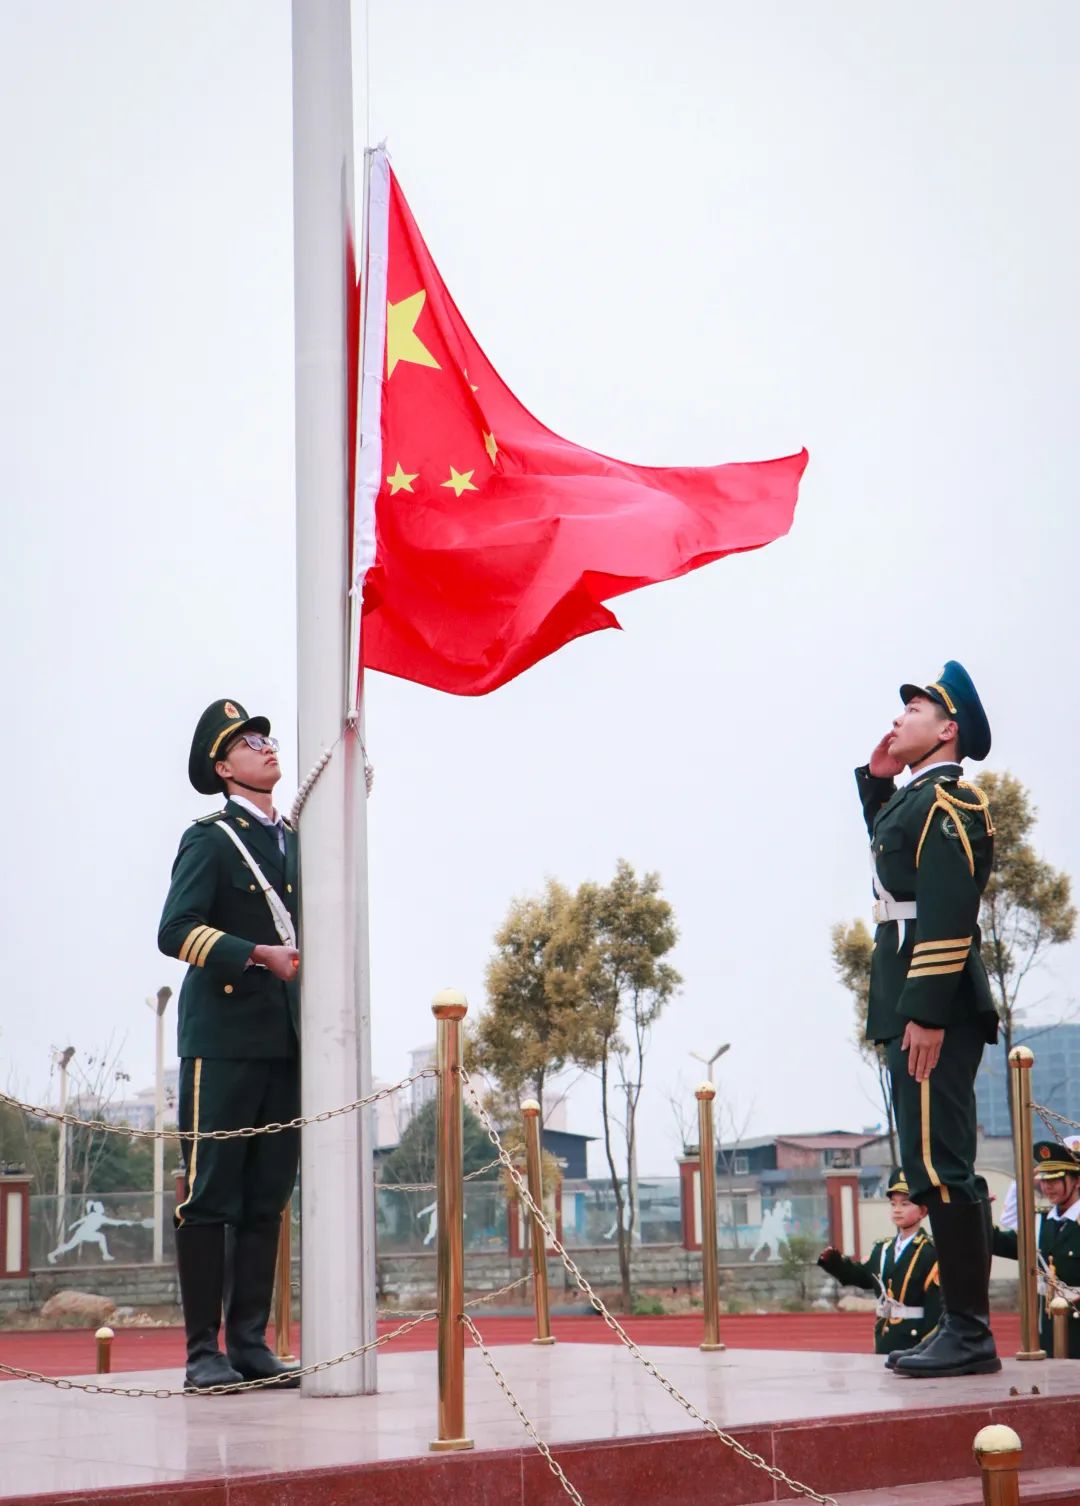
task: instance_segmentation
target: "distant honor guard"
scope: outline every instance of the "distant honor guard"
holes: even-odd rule
[[[1080,1359],[1080,1312],[1076,1303],[1080,1295],[1080,1159],[1070,1146],[1048,1141],[1036,1143],[1033,1149],[1034,1173],[1038,1189],[1051,1205],[1048,1213],[1037,1215],[1038,1287],[1043,1299],[1040,1317],[1040,1344],[1049,1356],[1053,1354],[1053,1324],[1050,1305],[1055,1296],[1062,1295],[1071,1303],[1068,1318],[1068,1357]],[[1016,1231],[998,1228],[994,1230],[993,1253],[1014,1260],[1018,1258],[1018,1236]]]
[[[874,1336],[875,1353],[889,1355],[910,1349],[931,1332],[938,1322],[940,1310],[937,1255],[933,1245],[920,1226],[928,1210],[910,1199],[907,1181],[901,1168],[895,1168],[887,1186],[891,1219],[896,1228],[896,1236],[875,1242],[868,1260],[860,1263],[829,1246],[818,1258],[818,1264],[842,1285],[876,1292],[878,1299]]]
[[[296,834],[274,809],[272,795],[281,773],[268,719],[250,716],[237,701],[219,699],[205,710],[195,730],[188,765],[190,782],[201,795],[226,794],[225,808],[195,822],[182,836],[157,937],[162,951],[189,964],[179,998],[178,1053],[181,1059],[177,1121],[181,1131],[227,1130],[288,1121],[299,1115],[299,854]],[[272,1389],[300,1384],[266,1345],[282,1212],[289,1204],[298,1164],[298,1130],[240,1138],[184,1140],[185,1194],[175,1214],[176,1251],[187,1342],[186,1389],[285,1375]],[[224,1307],[226,1353],[220,1352],[218,1337]]]
[[[980,951],[979,905],[993,862],[993,823],[985,794],[964,779],[961,758],[985,759],[991,744],[990,726],[973,682],[961,664],[950,660],[932,681],[901,686],[903,709],[856,777],[871,842],[876,926],[868,1005],[867,1039],[885,1046],[896,1113],[902,1165],[912,1200],[927,1207],[938,1259],[943,1315],[940,1326],[914,1349],[898,1356],[892,1369],[905,1377],[934,1377],[997,1372],[1001,1367],[989,1323],[989,1274],[992,1222],[984,1183],[975,1175],[976,1132],[975,1080],[985,1045],[996,1041],[998,1019]],[[908,767],[911,781],[898,790],[893,780]]]

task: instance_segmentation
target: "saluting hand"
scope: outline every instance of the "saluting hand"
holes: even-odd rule
[[[300,959],[299,952],[294,948],[283,945],[259,945],[254,948],[251,954],[251,962],[265,967],[279,980],[288,982],[295,978],[299,969]]]
[[[905,764],[890,753],[889,747],[895,732],[891,728],[881,739],[870,755],[869,768],[871,775],[880,778],[895,778],[903,772]]]
[[[939,1059],[944,1035],[944,1029],[921,1026],[913,1021],[908,1021],[902,1043],[902,1050],[908,1053],[908,1072],[920,1083],[928,1080]]]

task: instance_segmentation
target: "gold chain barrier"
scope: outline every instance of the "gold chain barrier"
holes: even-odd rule
[[[91,1382],[83,1382],[66,1377],[51,1377],[39,1372],[0,1363],[0,1373],[63,1390],[75,1390],[90,1394],[113,1395],[162,1399],[232,1394],[259,1389],[271,1388],[295,1377],[316,1373],[353,1360],[365,1353],[380,1347],[438,1316],[435,1310],[428,1310],[393,1330],[363,1345],[327,1360],[319,1361],[298,1369],[291,1369],[281,1375],[201,1388],[159,1388],[105,1386]]]
[[[117,1134],[131,1138],[151,1140],[224,1141],[240,1138],[244,1139],[302,1128],[310,1124],[321,1123],[353,1112],[391,1096],[423,1078],[437,1076],[437,1068],[422,1069],[391,1086],[386,1087],[344,1105],[309,1116],[297,1116],[287,1121],[227,1130],[185,1131],[174,1129],[160,1131],[110,1123],[104,1120],[86,1119],[23,1102],[0,1091],[0,1104],[15,1108],[35,1117],[97,1132]]]
[[[751,1451],[696,1408],[641,1350],[592,1288],[548,1223],[542,1210],[531,1197],[524,1179],[501,1144],[498,1132],[477,1093],[465,1068],[459,1065],[458,1071],[464,1082],[474,1110],[480,1119],[508,1174],[517,1187],[520,1195],[532,1211],[567,1272],[601,1318],[628,1350],[690,1416],[746,1462],[768,1474],[774,1481],[785,1485],[797,1494],[826,1506],[837,1506],[835,1498],[818,1493]]]
[[[1029,1048],[1017,1045],[1009,1054],[1013,1093],[1015,1170],[1017,1190],[1017,1247],[1021,1333],[1021,1348],[1015,1357],[1020,1360],[1041,1360],[1046,1358],[1045,1352],[1039,1345],[1039,1322],[1031,1112],[1031,1071],[1035,1057]]]

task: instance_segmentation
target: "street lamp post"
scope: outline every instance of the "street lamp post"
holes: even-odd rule
[[[55,1054],[54,1062],[60,1071],[59,1101],[60,1119],[58,1142],[56,1235],[58,1245],[63,1241],[65,1222],[64,1218],[67,1192],[67,1125],[65,1119],[67,1102],[68,1066],[76,1048],[69,1046]]]
[[[693,1058],[707,1067],[707,1079],[709,1083],[713,1084],[713,1069],[715,1062],[721,1058],[730,1048],[730,1042],[718,1047],[710,1057],[694,1052],[689,1053]]]
[[[163,1257],[164,1142],[162,1138],[164,1111],[164,1015],[173,990],[165,985],[157,991],[157,995],[146,998],[146,1005],[155,1012],[155,1082],[154,1123],[153,1204],[154,1214],[153,1237],[153,1262],[161,1265]]]

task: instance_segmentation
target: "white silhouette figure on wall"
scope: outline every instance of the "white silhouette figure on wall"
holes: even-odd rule
[[[47,1263],[54,1264],[59,1256],[66,1254],[83,1244],[97,1244],[104,1262],[111,1262],[115,1259],[109,1251],[105,1235],[101,1232],[104,1227],[153,1227],[153,1220],[136,1220],[114,1219],[107,1216],[102,1202],[90,1199],[86,1204],[86,1214],[72,1225],[68,1238],[55,1249],[47,1254]]]
[[[629,1230],[631,1214],[629,1203],[624,1201],[622,1212],[622,1224],[624,1229]],[[610,1228],[602,1237],[605,1241],[614,1240],[619,1226],[618,1216],[613,1221]],[[640,1229],[635,1227],[632,1232],[632,1239],[640,1243],[641,1239]]]
[[[437,1232],[437,1202],[433,1202],[417,1212],[416,1217],[418,1221],[426,1216],[429,1216],[428,1228],[423,1241],[425,1247],[430,1245],[435,1239]],[[463,1223],[467,1218],[467,1211],[462,1211]]]
[[[749,1258],[753,1261],[760,1251],[768,1247],[768,1259],[777,1262],[780,1258],[780,1245],[786,1241],[787,1235],[786,1224],[792,1219],[792,1206],[790,1200],[786,1199],[778,1202],[763,1216],[757,1242]]]

